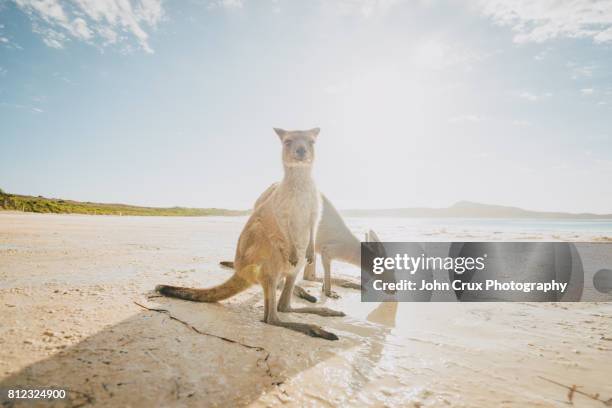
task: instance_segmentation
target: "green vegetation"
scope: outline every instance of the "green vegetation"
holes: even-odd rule
[[[40,213],[88,214],[93,215],[122,215],[145,216],[236,216],[248,214],[248,211],[244,211],[212,208],[195,208],[173,207],[169,208],[147,207],[143,207],[120,204],[107,204],[47,198],[40,196],[36,197],[6,193],[0,188],[0,209]]]

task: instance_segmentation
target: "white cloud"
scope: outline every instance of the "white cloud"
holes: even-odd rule
[[[119,37],[116,31],[107,27],[99,27],[96,31],[103,41],[103,45],[114,44],[117,42]]]
[[[0,66],[0,77],[6,76],[7,72],[8,73],[7,69],[3,68],[5,67]]]
[[[589,64],[587,65],[583,64],[579,64],[570,60],[566,65],[570,70],[571,78],[575,80],[582,78],[588,78],[592,77],[594,72],[598,67],[597,65],[593,64]]]
[[[527,127],[531,126],[531,122],[530,122],[526,120],[513,120],[512,123],[513,126],[522,127]]]
[[[0,24],[0,46],[11,49],[22,49],[22,47],[20,46],[9,38],[9,37],[5,35],[3,31],[5,28],[4,24]],[[0,1],[0,14],[2,11],[2,4],[1,0]]]
[[[557,38],[591,38],[595,43],[612,42],[612,3],[608,0],[540,0],[536,1],[526,0],[476,0],[476,4],[484,15],[493,19],[496,24],[510,27],[515,32],[514,41],[518,43],[527,42],[542,42]]]
[[[55,33],[51,31],[52,32],[47,32],[43,37],[43,42],[48,46],[52,48],[60,49],[63,48],[63,44],[66,40],[66,37],[62,35],[59,33]]]
[[[161,2],[161,0],[141,0],[140,4],[137,5],[136,10],[136,15],[139,16],[142,21],[146,22],[149,26],[154,26],[163,19],[164,13]]]
[[[540,94],[529,91],[522,90],[524,91],[521,91],[513,92],[512,94],[517,97],[532,102],[536,102],[541,100],[552,96],[552,93],[548,92]]]
[[[580,91],[583,96],[589,96],[594,94],[594,89],[592,88],[584,88],[580,90]]]
[[[16,0],[17,5],[21,8],[29,8],[37,13],[44,19],[49,22],[56,21],[67,22],[68,19],[62,7],[58,1],[52,0]]]
[[[37,114],[42,112],[43,114],[44,110],[37,107],[32,106],[28,105],[17,104],[4,102],[0,102],[0,107],[5,107],[12,108],[20,110],[24,110],[32,112]]]
[[[69,3],[58,0],[15,0],[18,7],[26,13],[32,20],[34,32],[40,34],[47,45],[54,48],[63,48],[64,44],[71,40],[79,40],[103,46],[117,43],[127,38],[125,34],[133,36],[144,51],[153,52],[148,42],[149,36],[146,30],[155,28],[164,16],[161,0],[75,0]]]
[[[91,38],[92,34],[92,33],[88,27],[87,24],[84,19],[80,18],[78,18],[74,20],[73,25],[73,34],[78,38],[84,39],[86,40]]]
[[[539,53],[534,56],[534,60],[539,61],[537,62],[542,61],[547,58],[547,57],[550,53],[553,50],[549,47],[539,52]]]
[[[219,8],[228,9],[239,9],[243,7],[243,1],[241,0],[215,0],[210,2],[208,8],[211,9]]]
[[[523,99],[525,99],[533,102],[538,100],[538,96],[530,92],[526,91],[522,91],[517,93],[517,96]]]

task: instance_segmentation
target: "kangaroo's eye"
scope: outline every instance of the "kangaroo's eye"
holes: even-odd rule
[[[284,143],[284,145],[288,147],[291,146],[292,142],[291,140],[285,140]]]

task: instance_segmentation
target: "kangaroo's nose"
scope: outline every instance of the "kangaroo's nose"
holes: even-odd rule
[[[296,154],[301,157],[303,157],[305,155],[306,151],[307,150],[303,147],[301,146],[296,149]]]

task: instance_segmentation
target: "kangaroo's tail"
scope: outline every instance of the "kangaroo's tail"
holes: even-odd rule
[[[251,286],[251,282],[243,278],[236,273],[226,281],[220,285],[205,289],[181,287],[166,285],[160,285],[156,286],[155,290],[165,296],[200,302],[215,302],[223,300],[233,296],[243,291]],[[253,268],[258,269],[259,265],[250,265],[246,268],[252,269]],[[255,269],[253,272],[257,272]],[[248,273],[249,271],[243,271]]]
[[[232,261],[221,261],[218,263],[222,266],[229,268],[234,268],[234,262]]]

